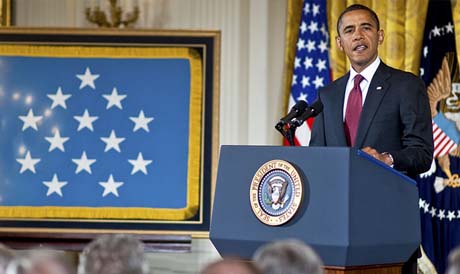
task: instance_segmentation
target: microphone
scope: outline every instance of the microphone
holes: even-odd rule
[[[303,100],[299,100],[291,109],[288,114],[284,117],[280,119],[280,122],[282,122],[285,124],[291,121],[292,119],[297,117],[303,113],[308,106],[307,102]]]
[[[284,117],[280,119],[280,121],[276,124],[275,128],[281,133],[284,138],[286,138],[291,146],[294,146],[294,139],[292,130],[286,127],[292,119],[297,117],[305,111],[308,106],[307,102],[303,100],[299,100],[291,109],[288,114]]]
[[[307,107],[303,113],[297,118],[293,120],[289,123],[290,129],[291,127],[295,128],[301,126],[308,118],[317,116],[318,114],[322,112],[323,108],[323,105],[321,101],[317,100],[311,106]]]
[[[306,109],[308,106],[307,102],[303,100],[299,100],[291,109],[288,114],[280,119],[280,120],[275,127],[276,129],[281,130],[283,127],[285,125],[291,121],[292,119],[297,117],[303,113]]]

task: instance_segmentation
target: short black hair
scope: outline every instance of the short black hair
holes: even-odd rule
[[[342,17],[347,13],[356,10],[365,10],[369,12],[371,16],[375,21],[377,25],[377,30],[381,29],[380,28],[380,25],[379,20],[377,15],[373,10],[366,6],[359,4],[355,4],[348,6],[340,15],[337,21],[337,32],[340,36],[340,31],[339,27],[341,23]]]

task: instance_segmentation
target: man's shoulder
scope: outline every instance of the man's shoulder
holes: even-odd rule
[[[381,71],[389,73],[390,75],[396,79],[402,79],[420,82],[421,81],[422,81],[419,77],[410,72],[395,68],[385,64],[385,63],[382,62],[377,72],[380,70]]]

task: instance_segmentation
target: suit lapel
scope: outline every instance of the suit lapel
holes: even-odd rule
[[[391,75],[389,71],[387,66],[382,62],[379,66],[369,86],[368,92],[364,103],[360,118],[355,144],[356,147],[361,148],[363,144],[368,130],[377,112],[381,102],[387,91],[390,86],[390,81],[387,81]]]
[[[349,72],[345,75],[336,81],[337,86],[334,90],[340,91],[340,96],[332,96],[333,100],[333,107],[332,105],[333,114],[332,121],[336,121],[336,124],[330,128],[335,131],[333,135],[329,136],[336,136],[337,140],[337,144],[340,146],[347,146],[347,144],[344,130],[343,117],[343,113],[344,101],[346,86],[349,76]]]

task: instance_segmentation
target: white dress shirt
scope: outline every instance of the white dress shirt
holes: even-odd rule
[[[360,73],[359,73],[365,78],[361,81],[360,86],[362,93],[362,104],[364,105],[365,100],[368,92],[369,86],[370,83],[380,63],[381,62],[379,57],[377,57],[373,62]],[[350,65],[350,75],[346,86],[345,93],[343,108],[343,121],[345,121],[345,116],[348,99],[350,93],[354,85],[354,79],[357,74],[358,74]]]

